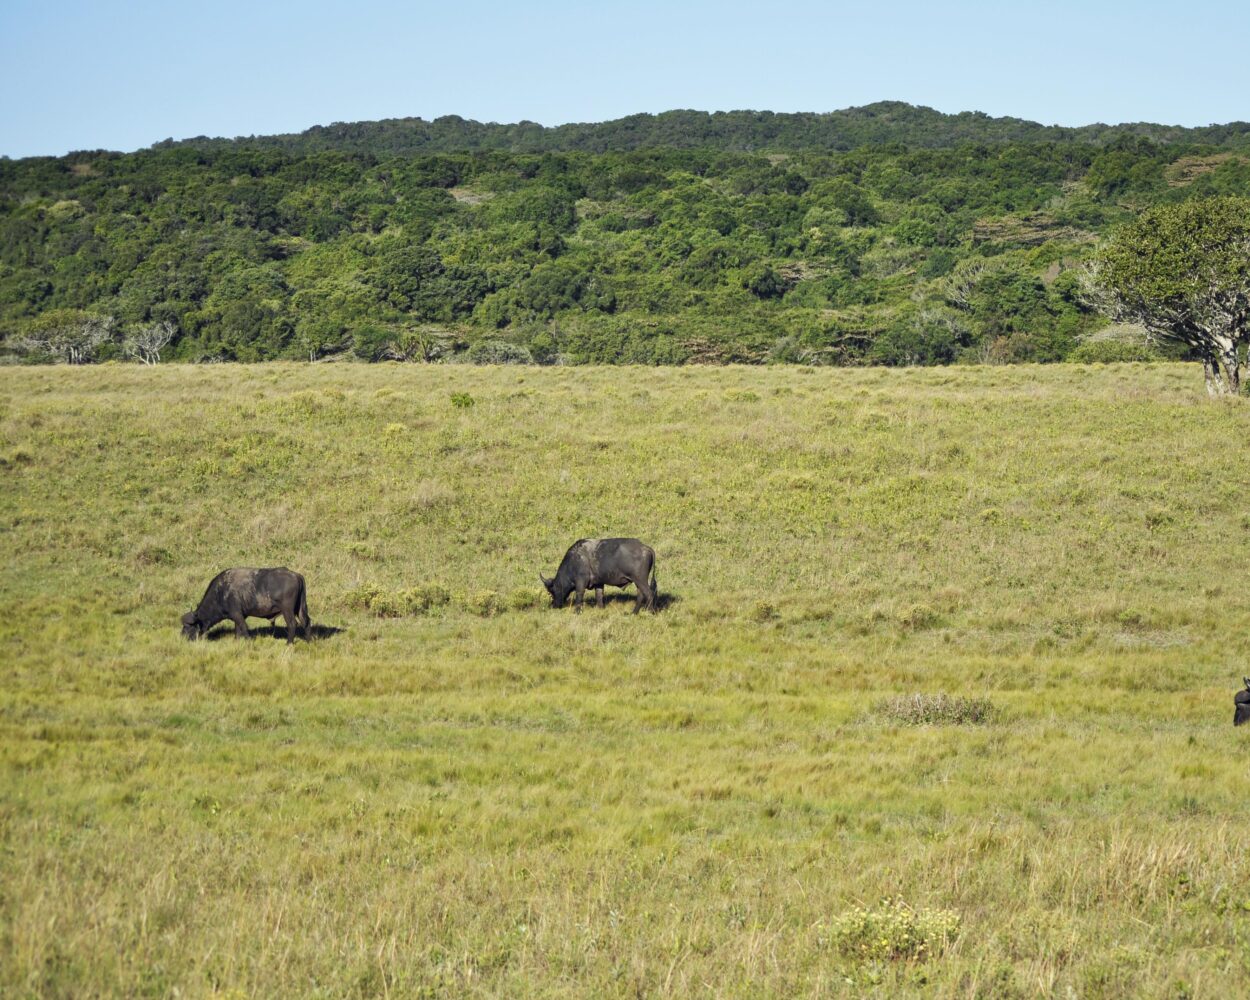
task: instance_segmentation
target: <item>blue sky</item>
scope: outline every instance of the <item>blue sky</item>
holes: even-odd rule
[[[455,2],[200,2],[0,0],[0,153],[15,157],[95,148],[136,149],[168,137],[283,133],[337,121],[452,114],[489,121],[588,122],[675,108],[827,111],[889,98],[927,105],[946,111],[977,110],[1063,124],[1144,120],[1191,125],[1250,118],[1250,61],[1246,57],[1250,4],[1201,0],[1184,4],[1052,0],[1046,3],[928,2],[835,3],[637,2],[631,4]]]

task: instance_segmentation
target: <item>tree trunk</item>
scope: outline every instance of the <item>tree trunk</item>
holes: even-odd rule
[[[1236,344],[1230,348],[1221,352],[1220,359],[1223,370],[1225,389],[1226,394],[1235,396],[1240,394],[1240,361],[1239,354]]]
[[[1203,359],[1203,366],[1206,389],[1209,396],[1214,397],[1224,395],[1225,391],[1222,373],[1217,358],[1213,355],[1206,355]]]
[[[1240,395],[1240,361],[1237,350],[1208,354],[1203,361],[1204,376],[1208,395],[1213,397],[1229,395]]]

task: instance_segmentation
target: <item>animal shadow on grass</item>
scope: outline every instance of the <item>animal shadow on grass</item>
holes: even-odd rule
[[[605,590],[604,600],[605,610],[612,607],[613,603],[627,603],[632,606],[636,601],[636,594],[631,590],[620,590],[609,592]],[[655,607],[656,612],[664,611],[680,602],[682,598],[674,593],[660,592],[657,596]],[[587,591],[585,598],[586,611],[596,610],[594,591]],[[644,607],[640,613],[644,613],[648,610]]]
[[[311,624],[308,631],[308,641],[329,639],[347,630],[343,628],[321,624]],[[266,638],[286,640],[286,630],[284,626],[270,625],[250,629],[251,637],[255,639]],[[208,641],[216,641],[235,638],[233,626],[228,625],[224,627],[219,627],[205,634],[203,638]],[[297,629],[296,639],[299,640],[303,637]]]

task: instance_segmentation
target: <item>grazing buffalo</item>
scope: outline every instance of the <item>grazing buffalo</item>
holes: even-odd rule
[[[1242,678],[1246,687],[1237,692],[1234,697],[1235,706],[1234,725],[1239,726],[1250,720],[1250,678]]]
[[[581,611],[585,589],[595,589],[598,607],[603,608],[603,588],[607,586],[624,587],[633,582],[637,590],[635,614],[646,604],[652,611],[656,610],[657,590],[654,570],[655,554],[649,546],[634,538],[612,538],[608,539],[583,539],[576,542],[568,549],[553,579],[539,576],[551,597],[553,608],[563,607],[570,593],[575,592],[575,612]]]
[[[247,617],[266,618],[272,625],[279,614],[284,617],[288,644],[294,641],[297,622],[305,639],[309,639],[310,625],[304,577],[286,568],[254,569],[236,568],[222,571],[211,581],[198,607],[182,617],[182,635],[188,639],[198,639],[220,621],[228,619],[234,624],[236,638],[251,637],[245,621]]]

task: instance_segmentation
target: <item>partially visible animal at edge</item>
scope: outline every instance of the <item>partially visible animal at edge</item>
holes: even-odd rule
[[[284,618],[288,644],[294,641],[297,623],[304,638],[309,640],[310,626],[305,581],[302,575],[285,568],[254,569],[236,568],[224,570],[214,577],[196,609],[182,616],[182,636],[188,639],[199,639],[219,622],[228,619],[234,624],[236,638],[247,638],[251,636],[245,619],[251,617],[268,619],[271,627],[280,613]]]
[[[644,605],[654,612],[657,608],[658,593],[654,567],[655,552],[636,538],[579,539],[568,549],[554,577],[539,576],[551,597],[553,608],[563,608],[571,592],[575,593],[574,612],[581,612],[584,593],[587,589],[595,589],[598,608],[604,607],[603,587],[607,586],[624,587],[632,583],[638,589],[634,612],[638,613]]]
[[[1235,709],[1233,722],[1235,727],[1250,721],[1250,678],[1243,677],[1244,688],[1236,693],[1234,697]]]

